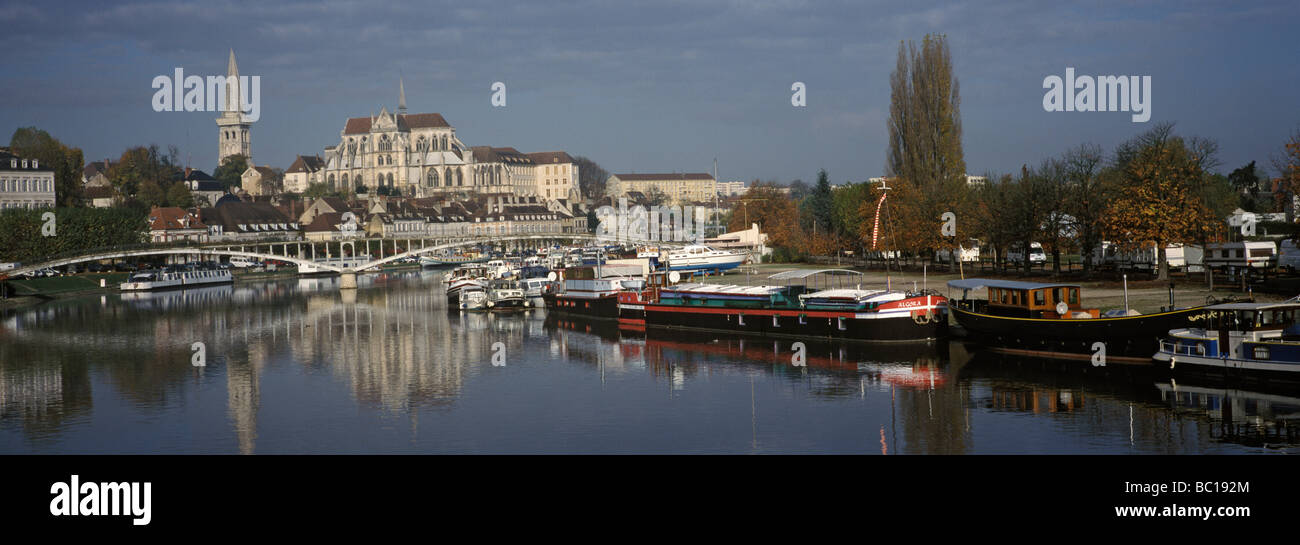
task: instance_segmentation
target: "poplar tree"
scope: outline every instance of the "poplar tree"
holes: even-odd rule
[[[919,252],[943,246],[952,247],[968,236],[968,192],[965,186],[966,166],[962,150],[959,87],[946,37],[942,35],[927,35],[919,45],[912,42],[900,44],[896,68],[890,77],[891,99],[888,132],[887,176],[892,178],[889,183],[900,191],[888,199],[902,223],[899,227],[908,234],[905,249]],[[940,218],[947,211],[957,215],[957,237],[940,237]]]

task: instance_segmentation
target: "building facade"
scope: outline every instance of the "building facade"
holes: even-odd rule
[[[38,160],[33,158],[22,158],[12,153],[6,148],[0,148],[0,209],[11,208],[37,208],[54,207],[56,202],[54,170],[41,168]]]
[[[606,182],[606,194],[616,198],[626,196],[631,192],[638,192],[653,200],[656,193],[662,193],[666,199],[664,205],[677,206],[696,203],[712,202],[718,194],[717,184],[712,175],[705,173],[672,173],[670,174],[613,174]]]
[[[468,146],[456,136],[456,129],[439,113],[407,114],[403,86],[396,113],[383,108],[375,116],[350,118],[345,121],[338,144],[325,148],[319,178],[331,191],[355,193],[362,187],[370,194],[384,187],[383,194],[417,198],[466,196],[505,193],[518,196],[537,196],[557,200],[567,200],[576,197],[577,169],[571,157],[563,151],[526,154],[511,147]]]
[[[284,191],[292,193],[302,194],[313,184],[320,183],[324,167],[324,160],[318,156],[307,156],[299,155],[284,173]]]

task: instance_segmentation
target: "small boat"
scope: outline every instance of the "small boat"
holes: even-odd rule
[[[1217,304],[1204,307],[1191,318],[1193,326],[1170,330],[1153,357],[1155,361],[1168,364],[1174,370],[1189,367],[1220,374],[1253,373],[1276,376],[1287,375],[1292,381],[1300,377],[1300,325],[1296,321],[1300,308],[1300,302],[1292,300],[1281,303],[1259,303],[1241,302]]]
[[[962,290],[962,297],[949,301],[949,308],[958,324],[965,329],[969,338],[1004,353],[1065,359],[1091,359],[1096,352],[1095,343],[1104,343],[1107,360],[1124,363],[1149,364],[1151,355],[1159,348],[1159,341],[1169,330],[1190,326],[1192,317],[1203,311],[1204,305],[1180,309],[1176,308],[1145,316],[1129,309],[1104,315],[1096,308],[1085,308],[1082,303],[1080,285],[1067,283],[1046,283],[976,278],[949,281],[949,287]],[[987,287],[987,299],[971,299],[969,292]]]
[[[476,287],[483,290],[488,286],[487,271],[485,267],[473,265],[464,265],[447,274],[444,278],[443,282],[446,288],[446,296],[450,307],[455,308],[462,292],[467,288]]]
[[[193,270],[175,269],[169,267],[161,270],[148,270],[135,273],[129,277],[128,281],[120,284],[120,291],[143,291],[190,287],[229,283],[233,283],[233,276],[229,270],[217,269],[197,269]]]
[[[495,310],[520,309],[530,306],[524,291],[516,281],[501,279],[492,282],[489,292],[489,298],[487,304],[488,308]]]
[[[545,277],[533,277],[522,280],[524,294],[530,306],[536,308],[541,308],[545,307],[544,294],[553,287],[554,282]]]
[[[692,245],[684,248],[668,252],[666,260],[661,255],[659,259],[666,262],[667,270],[684,271],[709,271],[720,272],[736,268],[744,262],[748,257],[746,253],[723,250],[716,250],[707,246],[699,245]]]
[[[488,308],[491,303],[489,294],[482,285],[466,285],[460,290],[458,299],[455,305],[462,310],[484,310]]]
[[[619,265],[608,265],[604,266],[580,266],[563,269],[563,281],[561,289],[543,295],[548,310],[582,315],[592,318],[615,320],[619,317],[618,295],[625,287],[625,283],[629,286],[643,286],[644,282],[640,277],[642,270],[641,266]]]

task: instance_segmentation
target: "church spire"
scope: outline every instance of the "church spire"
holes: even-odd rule
[[[404,83],[401,77],[399,77],[399,98],[398,113],[404,115],[407,113],[406,101],[404,89]]]
[[[230,51],[226,81],[225,111],[229,115],[238,115],[242,113],[241,94],[237,64],[232,48]]]

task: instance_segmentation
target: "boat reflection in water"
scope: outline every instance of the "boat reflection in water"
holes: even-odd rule
[[[1085,435],[1103,442],[1108,436],[1126,440],[1135,451],[1166,453],[1238,452],[1237,446],[1295,451],[1300,447],[1300,430],[1293,424],[1300,415],[1300,392],[1288,384],[1270,388],[1258,382],[1230,382],[1206,376],[1172,377],[1160,367],[1082,367],[1070,362],[1005,354],[979,349],[961,369],[957,380],[972,387],[972,403],[994,413],[1031,414],[1066,421]],[[1125,422],[1128,426],[1115,426],[1115,421]]]

